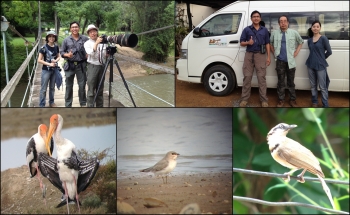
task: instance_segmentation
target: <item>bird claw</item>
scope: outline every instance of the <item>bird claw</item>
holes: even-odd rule
[[[296,177],[301,178],[297,180],[298,182],[303,183],[305,182],[304,178],[302,174],[300,174]]]
[[[284,181],[288,183],[290,180],[290,174],[289,173],[285,173],[283,174],[287,177],[282,179],[284,180]]]

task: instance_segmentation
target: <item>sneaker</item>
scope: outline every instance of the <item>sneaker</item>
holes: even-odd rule
[[[278,105],[277,103],[277,107],[283,107],[284,105],[284,100],[279,100]]]
[[[290,100],[290,105],[293,107],[298,107],[297,102],[296,104],[296,100]]]
[[[81,105],[81,107],[87,107],[86,104],[85,105]]]
[[[266,102],[262,102],[262,107],[268,107],[268,103]]]
[[[312,107],[317,108],[318,106],[319,105],[314,103],[313,102]]]
[[[246,107],[246,106],[248,102],[244,100],[242,100],[239,105],[241,107]]]
[[[56,107],[58,106],[54,103],[50,104],[50,107]]]

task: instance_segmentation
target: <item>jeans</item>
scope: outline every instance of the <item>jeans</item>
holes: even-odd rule
[[[324,68],[324,70],[320,70],[318,71],[314,69],[308,68],[309,79],[311,87],[311,91],[312,95],[311,99],[313,104],[318,104],[318,91],[317,87],[318,83],[321,91],[322,98],[321,98],[323,106],[324,107],[329,107],[328,100],[328,92],[329,80],[327,72]]]
[[[46,101],[46,93],[48,85],[49,83],[49,104],[53,104],[54,102],[55,83],[55,78],[56,78],[54,70],[42,70],[41,79],[41,88],[40,93],[39,106],[41,107],[45,107]],[[50,80],[50,84],[49,82]]]

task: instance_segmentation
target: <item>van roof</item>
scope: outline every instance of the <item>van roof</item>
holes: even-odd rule
[[[254,11],[252,10],[257,10],[262,13],[267,12],[280,12],[284,7],[286,12],[318,11],[349,11],[349,1],[290,1],[237,1],[233,3],[224,7],[216,12],[216,13],[220,12],[221,13],[237,11],[242,10],[246,11],[248,7],[249,12]]]

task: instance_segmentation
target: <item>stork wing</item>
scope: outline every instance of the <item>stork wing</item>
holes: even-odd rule
[[[35,142],[33,137],[31,137],[28,141],[26,149],[26,158],[29,169],[29,171],[31,175],[31,177],[34,177],[37,173],[37,172],[36,168],[33,168],[31,163],[37,160],[37,152],[35,146]]]
[[[78,184],[78,193],[82,192],[83,191],[87,188],[94,177],[99,167],[99,161],[96,157],[95,159],[85,160],[87,161],[81,161],[79,164],[79,169]]]
[[[43,176],[47,177],[50,182],[63,193],[65,193],[62,183],[59,177],[57,166],[57,160],[43,153],[39,153],[38,158],[38,162],[39,168]]]
[[[278,155],[284,159],[292,165],[295,166],[305,169],[313,174],[317,175],[318,174],[324,178],[325,177],[322,171],[318,160],[317,159],[310,150],[306,148],[297,142],[291,139],[287,138],[288,144],[284,144],[283,146],[283,150],[278,150]]]

